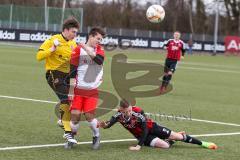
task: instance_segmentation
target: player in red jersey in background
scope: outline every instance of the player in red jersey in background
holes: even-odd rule
[[[115,124],[116,122],[120,122],[129,132],[133,134],[136,139],[138,140],[138,145],[129,147],[129,150],[137,151],[141,149],[142,145],[149,146],[157,148],[164,148],[166,149],[170,147],[174,142],[174,140],[179,141],[181,141],[187,143],[196,144],[201,146],[205,148],[213,149],[217,149],[217,147],[214,143],[201,141],[182,132],[177,133],[165,127],[158,125],[157,123],[150,119],[146,117],[143,110],[139,107],[135,106],[131,106],[125,99],[120,102],[120,106],[118,111],[109,121],[105,122],[106,121],[99,122],[99,127],[105,128],[103,129],[109,128]]]
[[[88,40],[86,44],[81,44],[75,48],[72,54],[71,59],[71,66],[70,77],[76,80],[73,99],[70,107],[71,115],[71,119],[70,123],[72,131],[76,133],[79,127],[79,122],[81,118],[81,114],[85,114],[84,115],[89,124],[90,128],[92,129],[93,135],[93,146],[92,144],[93,149],[98,149],[100,144],[100,138],[99,129],[97,126],[98,121],[95,117],[95,111],[97,106],[98,100],[98,87],[102,84],[103,72],[104,52],[103,47],[99,46],[101,41],[105,35],[105,32],[100,28],[95,27],[91,29],[88,35]]]
[[[177,62],[184,58],[185,48],[184,42],[181,40],[180,39],[181,35],[179,31],[175,31],[174,34],[174,39],[169,39],[165,45],[167,48],[167,57],[165,61],[164,72],[165,73],[162,80],[162,84],[160,88],[160,92],[161,94],[165,92],[167,87],[170,82],[170,81],[172,78],[172,76],[176,69]]]

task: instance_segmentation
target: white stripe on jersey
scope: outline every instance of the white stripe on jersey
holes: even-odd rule
[[[168,41],[174,41],[174,43],[182,43],[183,47],[183,49],[186,49],[186,45],[180,38],[177,42],[175,39],[169,39],[166,43],[166,44],[170,42]]]

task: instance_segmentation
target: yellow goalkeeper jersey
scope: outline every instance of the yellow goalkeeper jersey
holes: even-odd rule
[[[43,44],[40,47],[37,53],[36,59],[39,61],[46,59],[45,68],[47,70],[57,70],[62,72],[67,73],[70,71],[70,59],[72,51],[77,45],[75,41],[76,40],[66,40],[63,36],[62,34],[55,34],[57,35],[53,35],[50,39],[45,40]],[[56,50],[52,52],[51,53],[51,48],[54,44],[54,40],[56,40],[56,39],[59,41],[60,45],[56,47]]]

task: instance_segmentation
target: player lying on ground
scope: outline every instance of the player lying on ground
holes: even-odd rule
[[[138,145],[129,147],[129,150],[136,151],[140,150],[142,146],[142,145],[154,147],[159,148],[169,148],[174,142],[175,141],[181,141],[187,143],[196,144],[201,146],[205,148],[213,149],[217,149],[217,147],[214,143],[201,141],[182,132],[177,133],[165,127],[158,125],[157,123],[150,119],[146,117],[143,110],[139,107],[135,106],[131,106],[125,99],[120,102],[120,106],[118,111],[109,121],[105,122],[106,121],[99,122],[99,127],[105,128],[103,129],[109,128],[115,124],[116,122],[120,122],[129,132],[131,132],[138,141]]]

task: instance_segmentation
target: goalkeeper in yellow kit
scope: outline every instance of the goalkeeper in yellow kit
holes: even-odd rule
[[[72,51],[77,45],[74,39],[76,37],[79,27],[79,23],[74,17],[70,17],[64,21],[62,28],[62,33],[54,35],[49,39],[45,40],[38,50],[36,57],[38,61],[45,60],[46,76],[47,81],[49,85],[57,95],[60,101],[59,106],[60,118],[58,123],[64,130],[64,138],[66,138],[67,142],[72,143],[77,143],[71,130],[70,123],[70,119],[69,102],[68,98],[69,88],[69,80],[70,62],[70,58]]]

